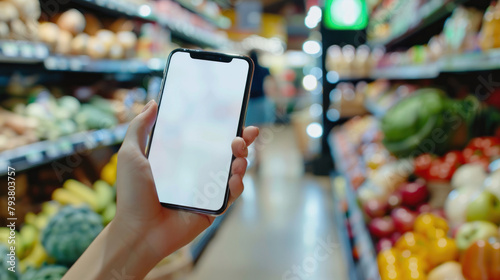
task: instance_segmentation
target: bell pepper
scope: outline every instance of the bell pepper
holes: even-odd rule
[[[433,239],[438,239],[446,236],[449,229],[448,224],[446,220],[431,213],[423,213],[418,216],[415,221],[414,227],[414,231],[421,234],[427,238],[432,240]]]
[[[500,279],[500,241],[491,238],[490,241],[479,240],[472,244],[465,252],[462,258],[462,268],[464,277],[469,280],[493,280]]]
[[[429,252],[427,259],[431,268],[441,264],[445,262],[457,260],[458,256],[458,251],[457,246],[454,239],[443,237],[435,240],[431,240],[429,246]]]

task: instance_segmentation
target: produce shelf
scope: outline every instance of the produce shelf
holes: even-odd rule
[[[17,171],[21,171],[45,164],[76,153],[81,153],[89,150],[121,143],[125,136],[126,131],[128,127],[128,123],[122,124],[110,129],[103,129],[78,133],[61,137],[55,140],[48,140],[34,143],[9,150],[0,153],[0,176],[6,175],[7,167],[13,167]]]
[[[331,152],[338,171],[340,173],[346,178],[345,197],[347,202],[347,206],[349,214],[349,219],[351,230],[353,234],[354,244],[357,249],[359,260],[356,264],[357,278],[353,279],[379,280],[380,276],[376,260],[376,252],[371,237],[365,224],[362,212],[356,200],[356,195],[354,189],[350,183],[348,176],[347,170],[343,163],[347,162],[341,155],[337,143],[336,137],[338,137],[337,133],[342,133],[340,132],[331,131],[329,138],[329,143]],[[337,227],[345,227],[345,224],[338,224]],[[344,246],[345,243],[341,244]]]
[[[39,63],[43,61],[49,55],[49,51],[46,45],[41,43],[27,41],[5,40],[0,40],[0,62],[7,63]]]
[[[113,73],[149,73],[156,70],[161,70],[159,69],[154,69],[146,62],[137,59],[115,60],[108,59],[98,60],[94,60],[87,56],[60,56],[55,55],[47,57],[43,62],[46,69],[50,71],[60,71],[83,72]],[[161,69],[163,69],[165,63],[161,64]]]
[[[341,205],[346,202],[345,192],[346,186],[343,182],[345,180],[342,175],[334,173],[330,175],[331,181],[333,197],[335,221],[337,225],[338,235],[339,233],[339,239],[344,256],[344,260],[346,261],[347,269],[349,276],[349,280],[357,280],[358,278],[353,257],[352,252],[348,231],[346,227],[347,221],[346,213],[344,211],[344,207]],[[339,181],[337,177],[342,177],[343,181]]]
[[[98,11],[126,17],[130,17],[152,22],[155,22],[171,30],[172,35],[181,39],[200,46],[203,47],[220,48],[227,43],[227,39],[200,29],[184,22],[167,18],[155,12],[153,7],[147,4],[139,5],[134,5],[117,0],[73,0],[73,2]]]
[[[395,66],[383,68],[379,68],[372,71],[371,78],[376,79],[390,79],[394,80],[405,79],[430,79],[438,77],[440,73],[440,70],[436,62],[432,64],[413,65],[405,66]]]
[[[430,2],[422,7],[416,12],[421,15],[421,19],[414,25],[404,32],[396,34],[393,34],[387,38],[379,40],[372,40],[368,45],[375,46],[384,46],[389,49],[396,47],[404,43],[429,26],[442,20],[449,16],[454,9],[460,5],[468,1],[469,0],[436,0]]]
[[[188,0],[176,0],[177,4],[178,3],[184,8],[196,14],[211,24],[219,28],[220,28],[224,29],[228,27],[223,24],[223,21],[225,17],[221,16],[217,18],[212,17],[200,11]]]

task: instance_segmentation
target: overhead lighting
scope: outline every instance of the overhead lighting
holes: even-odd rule
[[[321,46],[319,42],[310,40],[305,42],[304,43],[302,47],[304,52],[311,55],[316,55],[320,53],[321,51]]]
[[[311,6],[304,20],[304,21],[305,26],[311,29],[315,28],[321,20],[322,18],[322,9],[317,6]]]
[[[311,75],[305,75],[302,82],[304,89],[311,91],[315,89],[317,87],[318,83],[318,82],[315,76]]]
[[[139,11],[138,11],[140,16],[145,17],[149,16],[151,13],[151,7],[148,5],[144,4],[139,7]]]
[[[320,138],[323,134],[323,130],[322,125],[316,122],[313,122],[307,126],[306,131],[309,136],[313,138]]]

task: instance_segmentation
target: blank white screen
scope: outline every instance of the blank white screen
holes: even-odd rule
[[[158,195],[160,202],[215,211],[223,206],[232,155],[231,144],[236,135],[242,106],[249,65],[244,59],[234,59],[228,63],[191,58],[189,53],[177,52],[172,55],[166,78],[165,85],[149,153],[149,158]]]

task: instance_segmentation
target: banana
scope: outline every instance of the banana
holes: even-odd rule
[[[71,192],[66,189],[65,189],[60,188],[55,190],[52,194],[52,199],[55,200],[64,205],[70,204],[73,205],[80,205],[85,203],[85,202],[82,198],[78,197]]]
[[[98,207],[97,200],[97,195],[92,189],[85,185],[75,180],[71,179],[69,179],[63,184],[63,188],[66,189],[80,198],[86,203],[95,211],[96,211]]]
[[[35,214],[32,212],[28,212],[25,216],[24,223],[27,224],[34,224],[34,222],[36,218],[36,214]]]
[[[40,242],[36,242],[31,253],[25,258],[21,261],[20,262],[20,266],[21,272],[25,271],[27,267],[31,267],[38,268],[47,260],[48,260],[48,256],[45,250]]]
[[[8,241],[10,234],[10,229],[6,227],[0,227],[0,244],[3,244],[9,247]]]
[[[34,226],[29,224],[25,224],[21,229],[19,233],[23,242],[23,246],[27,254],[28,253],[29,253],[38,239],[39,230]]]
[[[116,164],[110,163],[109,163],[105,165],[101,171],[101,179],[107,182],[108,184],[113,186],[115,184],[116,180],[117,169]]]
[[[49,221],[49,216],[43,213],[39,213],[33,224],[37,229],[41,231],[45,228]]]
[[[103,222],[105,225],[109,223],[115,216],[116,212],[116,206],[115,202],[110,203],[103,212],[102,214]]]
[[[114,202],[115,197],[114,190],[109,184],[102,180],[99,180],[94,183],[94,188],[97,195],[97,202],[98,206],[97,211],[99,213],[105,210],[106,207],[113,202]]]
[[[42,213],[46,214],[49,217],[51,217],[57,213],[60,208],[60,204],[56,201],[49,201],[42,203]]]

